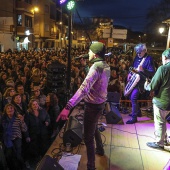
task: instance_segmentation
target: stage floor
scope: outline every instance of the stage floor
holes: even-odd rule
[[[101,132],[102,134],[102,138],[104,143],[105,155],[101,156],[96,155],[96,166],[97,170],[162,170],[168,162],[170,158],[170,152],[166,151],[158,150],[147,147],[146,142],[150,142],[154,141],[154,126],[153,119],[146,112],[142,112],[143,116],[138,118],[138,122],[134,124],[128,125],[125,122],[130,118],[128,114],[121,114],[123,119],[122,124],[109,124],[105,127],[105,131]],[[78,148],[74,148],[73,153],[81,155],[81,159],[77,170],[86,170],[86,164],[87,162],[85,145],[81,144]],[[62,142],[62,129],[49,149],[47,154],[51,156],[57,154],[57,149]],[[84,111],[76,107],[71,114],[74,115]],[[100,121],[106,123],[105,116],[102,116]],[[168,129],[168,133],[170,136],[170,124],[167,124]],[[169,150],[168,146],[166,149]]]

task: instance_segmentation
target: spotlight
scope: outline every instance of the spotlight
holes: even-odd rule
[[[75,1],[74,0],[70,0],[67,5],[67,9],[70,10],[72,10],[73,9],[75,5]]]
[[[66,0],[60,0],[60,4],[62,4],[66,2]]]

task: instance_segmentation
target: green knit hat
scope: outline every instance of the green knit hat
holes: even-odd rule
[[[105,45],[103,43],[99,42],[94,42],[96,43],[91,44],[90,49],[93,53],[97,54],[101,57],[104,57],[105,52],[106,48],[105,50]]]

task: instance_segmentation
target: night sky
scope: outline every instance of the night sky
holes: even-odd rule
[[[76,6],[79,14],[82,18],[85,17],[109,17],[113,19],[113,25],[121,25],[130,28],[134,31],[144,31],[144,30],[146,23],[146,16],[148,9],[157,3],[161,1],[162,0],[85,0],[83,1],[81,0],[76,2]]]

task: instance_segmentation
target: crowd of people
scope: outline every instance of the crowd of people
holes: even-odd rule
[[[40,160],[47,150],[51,143],[51,139],[55,137],[58,133],[63,124],[63,120],[55,121],[63,108],[63,104],[61,104],[58,94],[48,90],[47,83],[47,67],[55,60],[67,66],[67,49],[60,49],[58,50],[51,50],[17,51],[5,53],[0,53],[0,123],[1,131],[0,139],[2,142],[6,159],[7,165],[9,169],[23,169],[32,158],[37,158]],[[129,72],[129,68],[132,64],[133,60],[133,56],[124,56],[120,54],[115,55],[113,50],[111,56],[105,56],[105,61],[110,67],[110,79],[107,91],[115,92],[116,91],[121,94],[122,99],[128,98],[124,94],[124,90]],[[77,91],[85,78],[92,64],[86,59],[82,57],[75,57],[88,53],[88,49],[72,49],[71,53],[72,57],[71,64],[71,88],[70,93],[73,94]],[[87,139],[85,143],[88,143]]]

